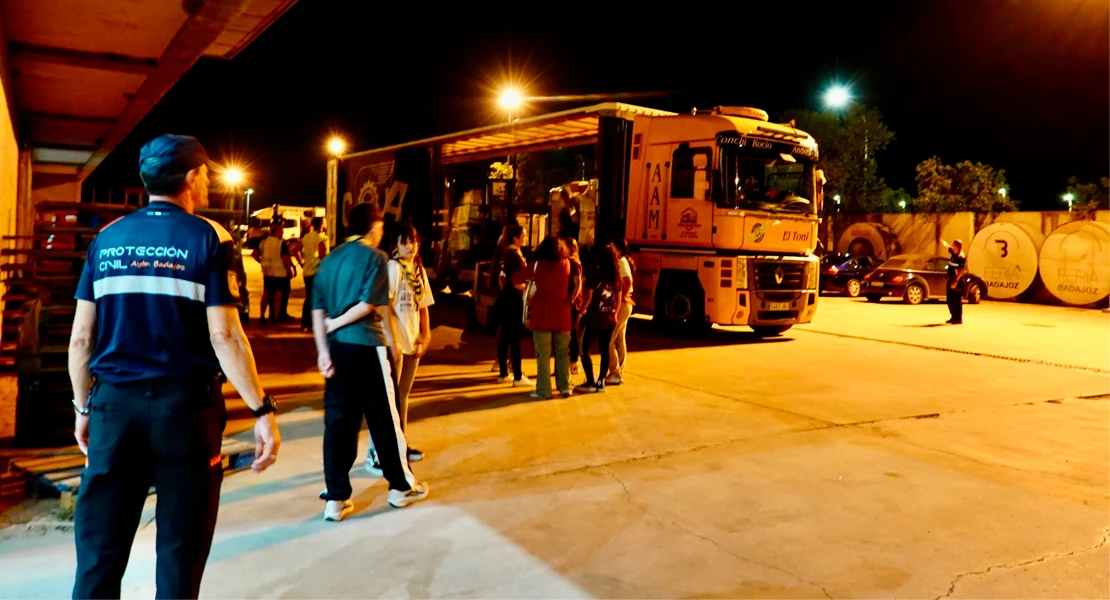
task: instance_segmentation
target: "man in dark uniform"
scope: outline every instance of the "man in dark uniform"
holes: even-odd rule
[[[230,380],[256,417],[254,471],[262,471],[276,461],[280,440],[272,399],[264,393],[238,313],[238,281],[231,266],[232,238],[222,226],[191,213],[208,205],[208,157],[199,142],[193,137],[164,135],[150,141],[140,150],[140,175],[151,198],[150,205],[112,223],[90,245],[76,296],[78,301],[70,344],[69,365],[76,413],[75,438],[87,458],[78,499],[75,523],[77,567],[74,598],[118,597],[143,506],[152,484],[157,490],[156,595],[160,598],[197,598],[215,527],[222,479],[221,442],[227,413],[221,391],[221,372]]]
[[[963,284],[963,277],[966,272],[966,257],[962,251],[962,240],[956,240],[950,245],[946,242],[942,241],[950,254],[950,259],[946,269],[948,277],[946,298],[951,317],[947,324],[962,324],[963,300],[964,289]]]

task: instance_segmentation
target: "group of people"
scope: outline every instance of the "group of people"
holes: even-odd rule
[[[309,221],[307,229],[301,239],[283,240],[284,227],[280,220],[274,221],[254,252],[252,257],[261,264],[264,284],[260,308],[259,324],[264,326],[294,319],[287,313],[292,281],[297,275],[296,261],[303,271],[306,298],[300,324],[302,331],[307,332],[311,327],[312,284],[319,265],[328,252],[329,240],[322,217],[314,217]]]
[[[493,263],[498,296],[493,308],[498,326],[497,353],[498,381],[518,387],[535,387],[531,395],[535,399],[552,399],[551,376],[551,357],[555,359],[555,392],[564,398],[576,393],[602,393],[607,385],[621,385],[627,356],[626,328],[634,306],[633,295],[634,264],[623,239],[616,240],[607,246],[580,251],[575,237],[550,236],[537,246],[531,265],[525,258],[522,249],[527,243],[524,228],[517,224],[510,224],[504,229]],[[532,331],[536,357],[536,381],[532,381],[522,373],[521,340],[525,328]],[[573,387],[569,378],[575,373],[580,359],[585,380]],[[600,356],[599,368],[595,373],[591,354],[595,342]]]

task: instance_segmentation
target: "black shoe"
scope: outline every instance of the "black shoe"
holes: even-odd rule
[[[424,459],[424,453],[420,450],[409,446],[407,449],[407,457],[410,462],[418,462]]]
[[[953,320],[948,322],[948,323],[954,325],[960,325],[962,324],[962,320]]]

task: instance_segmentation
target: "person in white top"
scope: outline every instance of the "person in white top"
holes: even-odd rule
[[[329,238],[324,231],[324,218],[315,216],[311,221],[311,229],[303,238],[303,271],[305,287],[305,301],[302,313],[301,327],[303,332],[310,332],[312,328],[311,310],[313,294],[312,289],[314,278],[321,261],[328,253]]]
[[[616,239],[610,245],[619,258],[618,264],[623,300],[618,307],[616,328],[613,333],[609,348],[610,357],[609,368],[609,373],[604,382],[607,385],[620,385],[623,381],[623,374],[627,356],[627,346],[626,339],[627,323],[634,309],[633,294],[633,282],[635,270],[635,266],[629,254],[629,249],[625,239]]]
[[[396,401],[402,431],[407,431],[408,399],[420,360],[426,352],[431,340],[429,309],[434,303],[430,282],[419,255],[419,237],[414,227],[405,223],[401,228],[393,255],[388,264],[390,305],[386,317],[384,331],[394,362],[394,372],[397,385]],[[371,447],[367,460],[367,470],[373,472],[378,465],[372,438]],[[423,453],[410,445],[407,450],[409,462],[422,461]]]

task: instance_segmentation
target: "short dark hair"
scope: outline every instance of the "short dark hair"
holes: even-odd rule
[[[352,207],[348,213],[348,228],[347,235],[353,235],[364,236],[371,230],[372,226],[375,222],[383,222],[384,218],[380,210],[373,203],[365,202]]]
[[[318,231],[321,229],[324,221],[323,217],[313,217],[311,220],[312,227]]]

